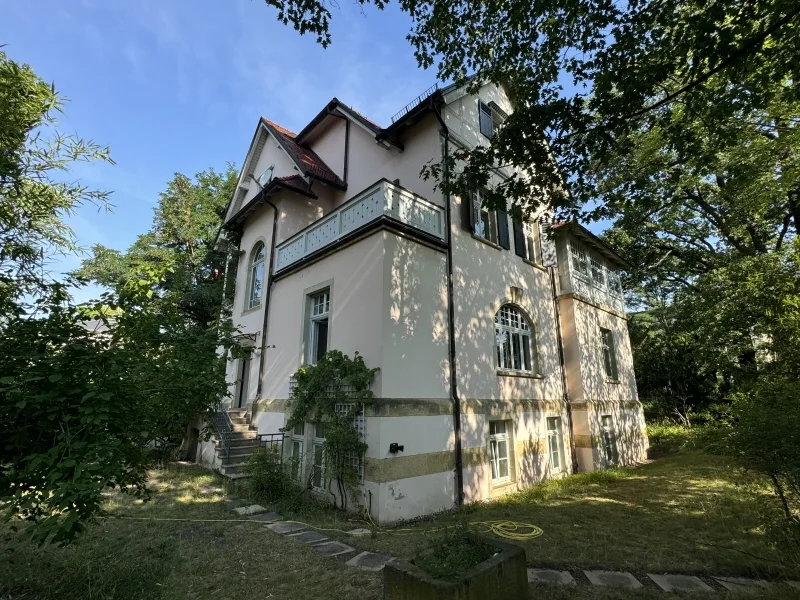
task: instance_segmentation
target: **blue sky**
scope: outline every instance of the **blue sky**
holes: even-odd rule
[[[113,213],[99,212],[92,207],[82,208],[70,221],[83,248],[98,243],[125,250],[139,234],[148,231],[157,197],[176,171],[189,175],[211,167],[223,169],[228,161],[241,165],[260,114],[296,131],[309,121],[334,95],[381,124],[387,124],[394,113],[435,81],[435,72],[419,70],[406,37],[411,21],[393,4],[383,12],[367,5],[362,13],[355,3],[342,2],[340,9],[333,9],[333,45],[324,51],[314,40],[276,22],[275,11],[260,0],[69,0],[4,0],[0,25],[0,42],[11,59],[28,64],[69,100],[58,129],[110,146],[116,165],[85,165],[73,170],[72,176],[91,186],[112,192]],[[81,257],[69,257],[51,264],[54,275],[78,267]],[[87,299],[95,290],[77,292],[78,300]]]

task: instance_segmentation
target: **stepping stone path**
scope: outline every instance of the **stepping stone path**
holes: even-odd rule
[[[594,571],[583,571],[592,584],[599,586],[619,587],[631,589],[637,589],[643,587],[641,583],[631,574],[627,572],[607,571],[598,570]]]
[[[279,534],[285,534],[297,532],[301,531],[306,529],[305,525],[297,523],[291,522],[275,522],[277,523],[268,524],[266,527],[272,531]]]
[[[226,499],[226,501],[239,516],[247,516],[254,521],[265,523],[267,528],[273,532],[309,545],[317,552],[325,556],[332,557],[344,556],[356,552],[355,548],[335,540],[330,540],[323,534],[308,528],[305,524],[284,521],[281,515],[256,504],[248,505],[245,501],[237,499]],[[658,587],[666,592],[685,591],[713,592],[716,590],[697,577],[684,575],[665,575],[647,574]],[[642,584],[630,573],[616,571],[588,570],[583,572],[592,585],[632,589],[643,588]],[[533,583],[549,583],[572,586],[579,584],[569,571],[546,569],[528,568],[528,582]],[[395,561],[395,557],[369,552],[361,552],[345,561],[346,566],[369,571],[381,571],[385,565]],[[759,592],[769,587],[769,583],[761,580],[731,577],[712,577],[716,582],[727,590],[737,592]],[[356,537],[372,534],[372,529],[358,528],[345,532],[351,536]],[[800,589],[800,582],[787,580],[786,585]]]
[[[259,505],[250,505],[238,507],[233,509],[238,515],[243,516],[254,515],[259,513],[263,513],[267,512],[267,509]]]
[[[768,587],[768,582],[761,580],[733,577],[714,577],[715,580],[728,590],[736,592],[749,592],[753,593]]]
[[[348,566],[355,567],[363,570],[374,571],[381,571],[385,565],[395,560],[393,557],[371,552],[363,552],[344,563]]]
[[[648,574],[648,577],[654,581],[660,588],[667,592],[680,591],[687,591],[710,592],[715,590],[698,578],[693,576],[679,575],[672,575],[666,574],[662,575]]]
[[[528,583],[535,583],[533,582],[555,583],[565,585],[577,585],[577,583],[573,577],[568,571],[564,571],[545,569],[528,568]]]
[[[355,551],[355,549],[347,545],[337,541],[331,541],[319,544],[313,546],[313,549],[317,552],[326,556],[334,557],[337,556],[350,553]]]
[[[313,544],[321,542],[328,541],[327,537],[315,531],[310,530],[299,533],[291,534],[286,537],[288,537],[307,544]]]

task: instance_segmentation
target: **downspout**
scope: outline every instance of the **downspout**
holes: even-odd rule
[[[455,507],[462,507],[464,499],[463,462],[461,424],[461,406],[458,392],[457,373],[457,363],[455,339],[454,291],[451,202],[450,194],[448,190],[444,193],[446,205],[446,228],[448,237],[447,250],[447,295],[449,340],[450,382],[450,391],[453,408],[453,423],[455,443]],[[443,153],[445,168],[443,177],[446,189],[449,182],[449,171],[447,164],[449,153],[449,130],[435,104],[431,98],[431,106],[441,126],[444,138]]]
[[[259,368],[259,373],[256,397],[251,408],[251,416],[250,425],[254,426],[258,400],[260,399],[263,387],[263,382],[265,358],[267,346],[267,339],[269,312],[274,270],[274,260],[276,244],[276,235],[278,218],[279,214],[277,207],[263,191],[262,187],[263,200],[273,209],[274,215],[272,227],[272,232],[270,248],[270,255],[266,291],[264,302],[264,316],[262,330],[262,337]]]
[[[578,464],[574,436],[574,429],[571,403],[568,392],[563,339],[560,318],[560,311],[557,293],[555,274],[555,268],[551,266],[549,267],[553,301],[556,325],[557,339],[563,394],[563,400],[566,407],[569,433],[571,461],[573,474],[578,472]]]

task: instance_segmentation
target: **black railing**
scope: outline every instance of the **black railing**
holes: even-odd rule
[[[257,434],[259,448],[262,448],[269,451],[275,451],[279,457],[281,464],[283,460],[284,442],[285,435],[282,431],[277,433]]]
[[[225,459],[228,455],[230,450],[231,436],[233,432],[233,425],[226,406],[221,403],[217,403],[215,407],[215,411],[211,418],[211,421],[215,428],[218,437],[220,441],[221,456]]]
[[[436,83],[409,103],[391,118],[391,122],[394,123],[415,108],[438,89],[438,83]]]

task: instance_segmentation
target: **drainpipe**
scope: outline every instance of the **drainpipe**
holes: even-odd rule
[[[446,225],[448,238],[447,251],[447,294],[449,338],[450,382],[450,391],[453,408],[453,421],[455,444],[455,506],[462,507],[464,499],[462,438],[461,431],[461,406],[458,392],[456,348],[455,343],[454,290],[452,235],[451,201],[449,192],[445,192],[446,212]],[[449,154],[449,130],[432,98],[431,106],[441,126],[444,137],[443,155],[446,167]],[[446,188],[449,180],[449,169],[444,170],[444,183]]]
[[[551,266],[549,267],[553,301],[556,325],[557,339],[563,394],[563,400],[566,407],[569,432],[571,461],[573,474],[578,472],[578,464],[574,436],[574,429],[571,403],[568,393],[563,339],[560,320],[560,311],[557,293],[555,274],[555,268]]]
[[[263,194],[263,188],[254,177],[253,177],[260,189],[264,202],[268,204],[273,210],[274,214],[270,247],[270,255],[267,280],[266,292],[264,302],[264,316],[262,330],[262,337],[260,357],[258,382],[256,394],[256,398],[251,408],[251,426],[254,426],[257,403],[261,396],[263,385],[264,368],[267,345],[267,339],[269,312],[274,269],[274,261],[276,242],[276,237],[277,223],[279,214],[277,206],[271,201],[267,195]]]

